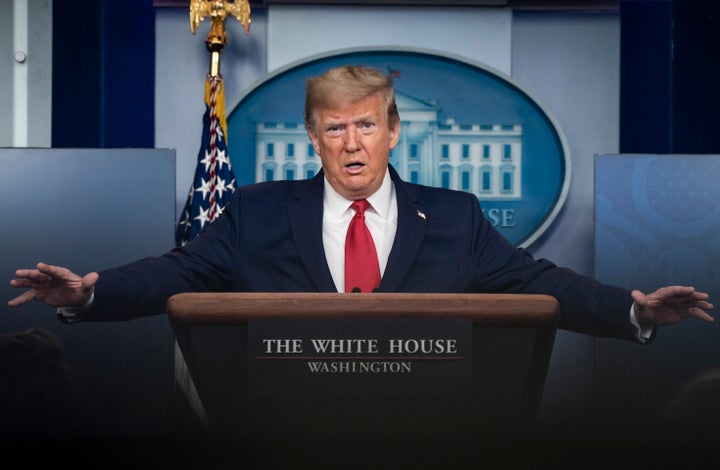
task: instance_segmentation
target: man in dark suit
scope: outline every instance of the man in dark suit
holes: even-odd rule
[[[556,296],[561,306],[560,328],[598,336],[609,336],[644,342],[651,338],[656,326],[676,323],[690,315],[711,323],[709,296],[687,286],[662,287],[649,295],[606,285],[544,260],[535,260],[527,251],[514,247],[485,220],[477,198],[472,194],[405,183],[389,164],[389,154],[399,141],[400,123],[391,79],[374,68],[344,66],[307,80],[305,118],[309,138],[322,162],[322,171],[310,180],[261,183],[238,188],[221,216],[193,241],[162,256],[140,260],[120,268],[79,276],[67,269],[39,263],[35,269],[19,269],[10,285],[30,289],[8,302],[11,307],[36,299],[58,307],[65,320],[106,321],[164,312],[166,300],[175,293],[195,291],[316,292],[343,292],[357,289],[345,285],[345,234],[356,211],[350,206],[355,200],[368,200],[365,219],[376,248],[380,275],[374,289],[379,292],[510,293],[541,293]]]

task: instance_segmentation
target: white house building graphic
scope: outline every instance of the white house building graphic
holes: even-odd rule
[[[522,199],[522,126],[518,124],[474,123],[456,123],[452,117],[441,123],[438,119],[439,109],[437,102],[418,99],[396,90],[396,100],[401,119],[400,141],[390,156],[390,162],[404,180],[416,183],[464,191],[475,194],[480,200],[506,201]],[[261,122],[256,124],[256,182],[284,179],[289,180],[313,177],[321,167],[320,158],[315,154],[302,122]]]

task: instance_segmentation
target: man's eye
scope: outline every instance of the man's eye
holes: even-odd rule
[[[334,126],[332,127],[328,127],[326,130],[327,134],[332,135],[339,135],[342,131],[343,130],[339,127]]]

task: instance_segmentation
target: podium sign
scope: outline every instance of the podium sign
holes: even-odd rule
[[[247,384],[249,397],[325,397],[332,398],[359,396],[370,398],[387,397],[405,398],[412,397],[438,397],[469,396],[472,389],[472,322],[468,319],[306,319],[285,318],[281,319],[248,319],[248,359]]]

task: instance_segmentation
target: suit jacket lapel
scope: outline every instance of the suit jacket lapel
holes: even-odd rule
[[[299,254],[319,292],[333,292],[337,291],[326,261],[322,239],[323,193],[323,174],[321,170],[317,175],[300,188],[295,195],[295,201],[289,203],[287,209],[292,235]]]
[[[417,252],[424,238],[427,224],[426,218],[418,208],[419,200],[410,187],[402,181],[392,166],[388,166],[395,189],[398,207],[398,219],[396,236],[389,257],[387,265],[378,290],[382,292],[396,292],[400,287],[415,258]]]

